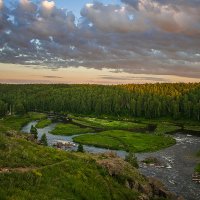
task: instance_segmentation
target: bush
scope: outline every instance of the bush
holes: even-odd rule
[[[78,147],[77,152],[84,152],[84,149],[82,144],[79,144]]]
[[[35,136],[34,137],[36,140],[38,138],[38,134],[37,129],[36,127],[32,125],[30,131],[31,134]]]
[[[40,141],[42,145],[47,146],[48,146],[47,138],[45,132],[42,136]]]
[[[133,152],[130,152],[126,155],[125,160],[126,162],[130,163],[133,167],[138,168],[139,168],[139,167],[136,156],[135,155]]]

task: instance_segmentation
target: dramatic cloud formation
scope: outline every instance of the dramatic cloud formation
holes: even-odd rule
[[[3,0],[0,0],[0,9],[2,9],[3,5]]]
[[[80,66],[99,69],[104,68],[110,68],[116,70],[122,70],[129,73],[148,74],[174,75],[200,78],[200,0],[194,0],[122,0],[121,5],[105,5],[97,1],[92,4],[86,4],[81,11],[81,18],[77,21],[73,13],[64,9],[57,8],[54,1],[41,1],[40,5],[27,0],[21,0],[11,8],[5,7],[2,0],[0,0],[0,62],[30,65],[35,64],[45,66],[52,69],[61,67]]]

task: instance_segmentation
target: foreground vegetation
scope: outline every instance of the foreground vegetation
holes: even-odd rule
[[[17,131],[24,125],[26,120],[32,120],[30,116],[26,115],[25,117],[7,117],[6,119],[0,120],[0,200],[20,200],[24,199],[37,200],[56,199],[54,200],[69,199],[79,200],[83,199],[88,200],[94,199],[105,200],[122,200],[120,199],[129,200],[136,200],[140,198],[139,196],[148,197],[152,199],[159,199],[154,197],[154,189],[159,190],[161,186],[153,183],[149,184],[150,181],[139,173],[136,168],[112,154],[110,155],[103,154],[97,155],[92,155],[84,153],[73,153],[42,146],[28,140],[27,134],[22,134]],[[167,191],[166,195],[170,195]]]
[[[118,130],[111,130],[109,131],[105,131],[97,134],[91,135],[82,135],[74,138],[74,141],[79,143],[97,146],[98,147],[102,147],[110,149],[116,149],[128,151],[139,152],[155,151],[164,148],[168,147],[174,144],[175,144],[175,140],[171,137],[169,136],[140,133],[135,133],[126,131]]]
[[[139,192],[130,190],[114,179],[105,171],[96,164],[94,160],[88,156],[81,156],[68,153],[50,148],[45,148],[29,142],[24,139],[9,138],[9,140],[2,136],[1,135],[0,164],[1,171],[6,170],[5,173],[0,172],[0,193],[1,199],[13,199],[17,200],[26,199],[72,199],[111,199],[111,196],[114,196],[114,199],[137,199],[138,193]],[[7,147],[1,148],[4,140],[4,145],[10,147],[10,150]],[[13,143],[18,146],[13,147]]]
[[[57,135],[62,135],[69,136],[78,134],[91,133],[95,131],[91,128],[81,128],[78,126],[71,124],[64,124],[60,123],[56,125],[55,129],[51,131],[52,134]]]

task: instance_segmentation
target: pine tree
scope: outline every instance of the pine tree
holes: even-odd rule
[[[36,127],[32,125],[30,131],[31,134],[35,136],[34,137],[36,140],[38,138],[38,134],[37,129]]]
[[[77,152],[84,152],[83,146],[84,145],[80,144],[78,146]]]
[[[45,132],[42,136],[40,141],[42,145],[47,146],[48,146],[47,138]]]
[[[34,126],[32,124],[30,131],[31,134],[34,134]]]

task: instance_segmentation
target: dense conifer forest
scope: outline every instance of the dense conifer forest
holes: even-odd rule
[[[158,84],[140,84],[118,85],[107,86],[99,85],[68,85],[64,84],[52,85],[42,85],[38,84],[34,85],[18,85],[0,84],[0,115],[3,116],[11,112],[15,114],[23,114],[29,111],[41,111],[39,112],[49,111],[71,113],[88,115],[92,114],[99,115],[124,116],[135,117],[143,117],[149,119],[164,117],[175,119],[182,119],[180,118],[195,120],[200,120],[200,83],[166,83],[162,84],[156,83]]]

